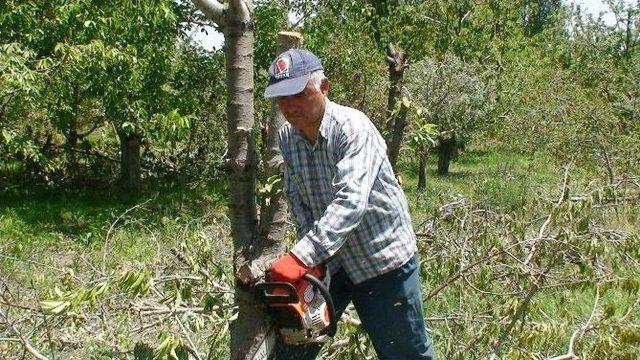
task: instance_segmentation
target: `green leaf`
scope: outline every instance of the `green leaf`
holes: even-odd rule
[[[66,300],[53,300],[49,301],[40,301],[40,305],[43,310],[48,313],[58,315],[68,310],[71,305],[71,302]]]

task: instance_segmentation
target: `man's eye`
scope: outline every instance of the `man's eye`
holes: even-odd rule
[[[306,93],[307,92],[303,91],[297,94],[293,95],[293,97],[298,98],[300,98],[305,97]]]

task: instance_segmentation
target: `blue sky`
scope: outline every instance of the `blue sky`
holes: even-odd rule
[[[214,47],[219,49],[224,41],[223,36],[212,28],[207,29],[208,34],[199,31],[195,28],[191,35],[192,39],[199,43],[206,49],[210,50]],[[607,7],[602,3],[602,0],[565,0],[565,3],[569,4],[573,3],[580,6],[587,13],[593,14],[596,18],[600,12],[605,12],[604,19],[607,22],[613,22],[613,15],[609,12]],[[634,0],[624,0],[628,3],[632,2]]]

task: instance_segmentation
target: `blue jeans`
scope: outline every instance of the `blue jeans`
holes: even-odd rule
[[[342,269],[332,276],[330,289],[338,317],[342,314],[349,302],[352,301],[361,321],[373,344],[376,352],[380,360],[430,360],[435,359],[433,346],[426,332],[424,320],[418,270],[418,256],[414,255],[409,261],[399,268],[358,284],[353,284]],[[276,360],[291,359],[315,359],[320,349],[319,345],[291,346],[279,343],[276,348]]]

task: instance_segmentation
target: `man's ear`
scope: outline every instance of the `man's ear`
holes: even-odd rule
[[[330,87],[329,84],[329,82],[327,78],[323,78],[321,82],[320,87],[321,92],[325,95],[327,95]]]

